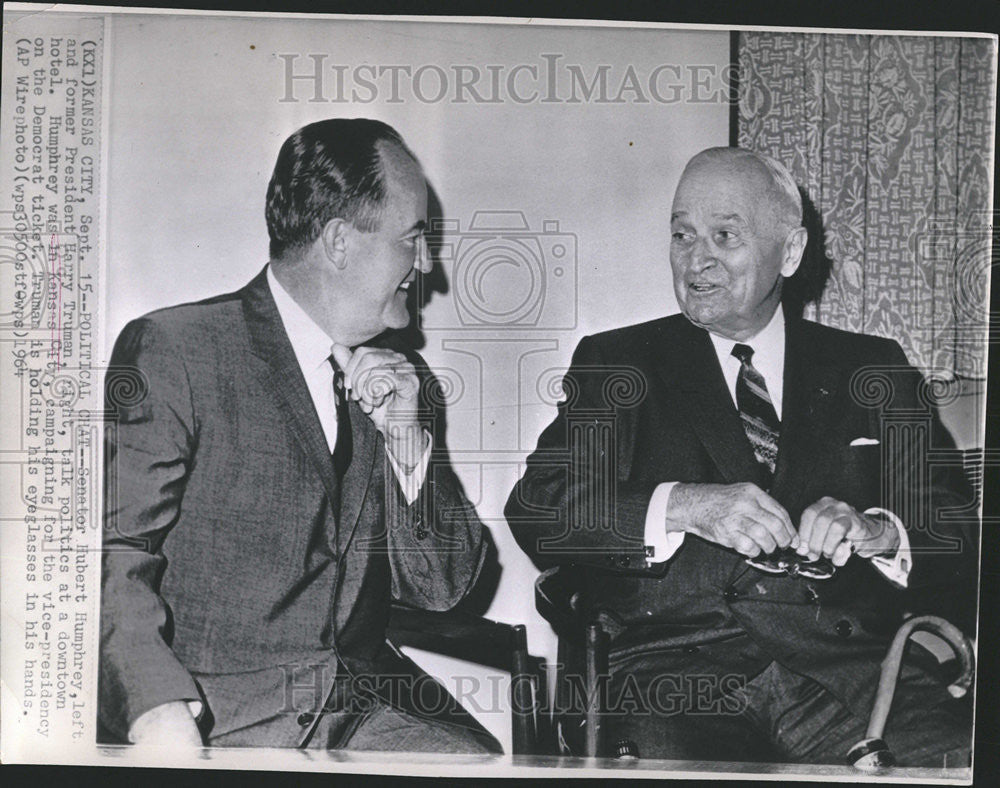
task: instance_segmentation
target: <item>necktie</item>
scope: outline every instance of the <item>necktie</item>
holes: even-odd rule
[[[768,392],[764,378],[751,362],[754,351],[749,345],[737,343],[732,350],[732,355],[742,362],[736,385],[736,400],[744,430],[753,448],[757,461],[766,468],[768,482],[774,473],[780,429],[780,423]]]
[[[333,384],[337,418],[337,431],[334,449],[332,453],[332,459],[338,481],[342,480],[350,463],[352,452],[352,436],[350,420],[349,404],[345,384],[344,374],[331,354],[329,360],[333,370]]]

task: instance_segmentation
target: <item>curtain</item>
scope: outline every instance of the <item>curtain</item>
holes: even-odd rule
[[[833,262],[832,276],[821,299],[807,308],[806,317],[840,328],[890,337],[900,342],[911,362],[936,379],[985,379],[990,263],[991,147],[994,129],[994,45],[991,39],[963,38],[740,32],[738,50],[738,145],[773,155],[787,165],[812,200],[822,220],[827,255]]]

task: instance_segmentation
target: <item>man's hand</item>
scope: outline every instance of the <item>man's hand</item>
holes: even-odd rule
[[[896,528],[882,521],[860,513],[850,505],[830,497],[824,497],[805,509],[801,517],[798,531],[799,541],[797,552],[814,560],[821,556],[828,557],[836,567],[844,565],[853,551],[866,558],[885,553],[893,553],[898,549],[900,541]]]
[[[129,731],[129,738],[134,744],[194,747],[204,747],[201,735],[186,701],[172,701],[152,708],[136,718]]]
[[[714,543],[733,549],[746,556],[753,557],[761,553],[770,553],[780,548],[797,546],[799,538],[785,509],[770,496],[753,483],[740,483],[730,485],[677,483],[670,493],[666,517],[668,531],[686,531]]]
[[[417,419],[420,384],[415,368],[401,353],[386,349],[359,346],[353,353],[344,345],[334,344],[332,353],[345,375],[345,384],[351,399],[356,400],[385,439],[387,447],[397,461],[408,470],[417,464],[426,448],[427,438]]]

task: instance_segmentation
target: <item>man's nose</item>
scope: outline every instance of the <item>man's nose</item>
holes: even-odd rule
[[[700,238],[695,241],[691,248],[689,258],[689,269],[696,272],[699,272],[711,267],[717,260],[709,239],[705,238]]]
[[[432,268],[432,261],[429,254],[428,245],[425,238],[421,236],[418,241],[414,262],[414,268],[419,272],[425,274],[429,273]]]

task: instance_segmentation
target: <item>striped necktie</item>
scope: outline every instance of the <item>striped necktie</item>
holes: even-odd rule
[[[777,454],[780,423],[766,386],[764,378],[751,362],[754,350],[748,345],[738,343],[733,347],[732,355],[742,362],[736,385],[736,400],[744,430],[753,448],[757,461],[768,470],[767,477],[769,482],[774,472]]]

